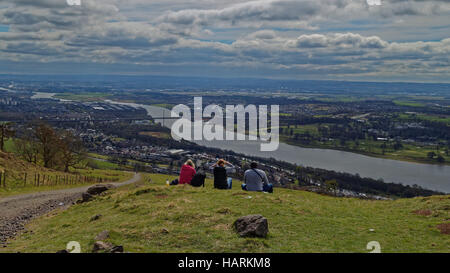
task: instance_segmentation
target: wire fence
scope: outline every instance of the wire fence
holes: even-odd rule
[[[37,172],[25,172],[20,174],[16,174],[8,173],[8,171],[2,171],[0,174],[0,188],[7,189],[5,188],[31,187],[53,186],[66,185],[86,184],[101,183],[105,183],[116,182],[121,179],[118,177],[110,177],[90,176],[86,175],[60,174],[48,174]]]

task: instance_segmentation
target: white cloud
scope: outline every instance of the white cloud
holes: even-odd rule
[[[129,63],[145,66],[180,66],[189,72],[189,67],[204,67],[207,71],[219,67],[244,73],[272,73],[276,75],[313,75],[335,77],[358,77],[362,75],[384,75],[414,78],[418,76],[443,79],[449,76],[450,39],[446,36],[438,37],[437,42],[421,41],[421,34],[417,33],[415,41],[402,41],[400,37],[411,37],[411,32],[417,31],[432,32],[431,27],[422,21],[436,23],[432,27],[449,28],[438,21],[431,21],[427,18],[445,18],[450,14],[450,1],[385,0],[381,7],[369,7],[365,1],[347,0],[260,0],[256,1],[178,0],[165,1],[141,0],[122,1],[114,0],[83,0],[80,7],[67,6],[64,0],[0,0],[0,25],[9,25],[9,32],[0,32],[0,61],[49,63],[56,62],[99,63],[126,68]],[[417,17],[414,29],[405,25],[400,28],[385,28]],[[369,24],[375,34],[363,34],[351,29]],[[399,37],[399,42],[383,38],[383,33]],[[341,30],[330,30],[326,28],[344,28]]]

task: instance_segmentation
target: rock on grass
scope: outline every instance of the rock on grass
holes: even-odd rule
[[[95,238],[96,241],[103,241],[109,238],[109,231],[105,230],[105,231],[100,232]]]
[[[268,222],[266,218],[261,215],[248,215],[238,219],[234,222],[233,226],[237,233],[242,237],[266,237],[269,231],[268,226]]]

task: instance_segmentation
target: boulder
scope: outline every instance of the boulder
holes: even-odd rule
[[[169,230],[165,228],[162,228],[161,233],[166,234],[170,233],[169,232]]]
[[[105,231],[100,232],[95,238],[96,241],[103,241],[109,238],[109,231],[105,230]]]
[[[266,218],[261,215],[250,215],[241,217],[234,222],[233,226],[237,233],[242,237],[266,237],[268,232],[268,222]]]
[[[90,218],[91,223],[93,221],[95,221],[101,218],[103,216],[100,214],[98,214],[93,216]]]
[[[113,247],[114,246],[110,243],[105,242],[101,241],[97,241],[96,243],[95,241],[92,252],[94,252],[95,253],[100,251],[105,252],[109,252]]]
[[[81,199],[80,203],[88,202],[92,200],[93,198],[93,196],[91,194],[87,193],[82,193],[82,201]]]
[[[123,246],[115,246],[109,250],[111,251],[109,252],[114,253],[123,253],[124,251],[124,250]]]
[[[105,184],[101,185],[95,185],[87,189],[87,193],[91,195],[97,195],[110,189],[114,188],[115,187],[111,184]]]

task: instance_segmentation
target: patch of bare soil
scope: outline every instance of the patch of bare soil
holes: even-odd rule
[[[450,233],[450,223],[443,223],[438,225],[437,224],[437,228],[440,230],[441,234],[445,234],[449,235]]]
[[[424,216],[428,216],[432,214],[432,211],[430,210],[417,210],[413,211],[414,214]]]

